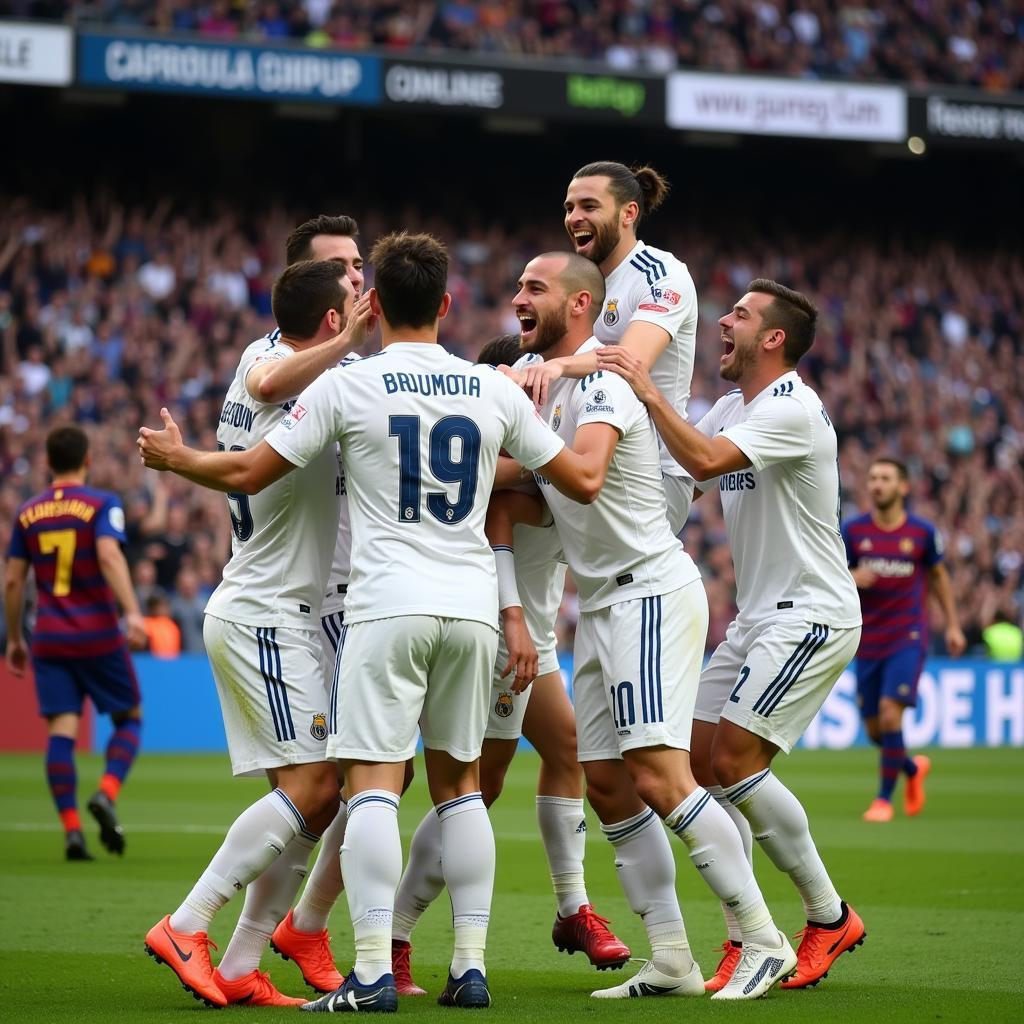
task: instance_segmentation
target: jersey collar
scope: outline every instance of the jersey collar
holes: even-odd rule
[[[751,400],[748,407],[767,397],[771,397],[786,393],[791,393],[794,387],[802,381],[797,371],[794,369],[785,373],[774,380]]]
[[[608,275],[606,281],[614,275],[618,273],[623,267],[628,266],[632,258],[645,247],[643,240],[638,239],[635,246],[629,251],[623,259]]]

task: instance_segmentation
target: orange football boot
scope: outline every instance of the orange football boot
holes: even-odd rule
[[[345,978],[337,969],[330,947],[330,937],[327,929],[314,933],[301,932],[294,927],[291,909],[275,930],[270,940],[270,947],[286,960],[293,960],[301,972],[305,983],[318,992],[327,993],[335,991],[344,984]]]
[[[213,978],[229,1004],[253,1006],[294,1006],[303,1005],[307,1000],[303,998],[285,996],[274,986],[267,973],[255,969],[240,978],[231,980],[225,979],[218,970],[214,971]]]
[[[729,982],[742,954],[742,944],[728,940],[722,946],[723,955],[716,969],[714,976],[704,982],[704,990],[710,992],[717,992]]]
[[[797,969],[795,974],[778,987],[784,989],[795,989],[813,986],[826,977],[834,961],[844,952],[851,951],[866,939],[866,931],[862,920],[854,909],[843,902],[842,906],[846,913],[846,919],[841,925],[831,928],[808,924],[801,932],[801,941],[797,951]]]
[[[915,775],[908,777],[905,784],[904,799],[904,812],[906,816],[916,816],[923,810],[926,800],[924,782],[931,769],[931,762],[929,757],[925,755],[917,755],[912,759],[918,770]]]
[[[184,933],[172,930],[168,914],[150,929],[145,938],[145,951],[159,963],[166,963],[174,972],[185,989],[212,1007],[225,1007],[228,1001],[216,983],[210,958],[209,947],[214,945],[206,932]]]
[[[880,798],[876,798],[862,816],[862,820],[868,822],[883,823],[890,822],[893,818],[894,813],[892,805],[890,801]]]

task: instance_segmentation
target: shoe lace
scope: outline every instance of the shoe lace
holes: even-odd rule
[[[827,940],[827,930],[807,925],[791,936],[795,939],[800,939],[797,951],[798,956],[801,960],[809,956],[813,957],[818,951],[818,947],[822,946]]]
[[[316,952],[317,956],[325,961],[330,962],[331,966],[334,966],[333,955],[330,946],[330,937],[329,933],[326,929],[319,933]]]
[[[723,954],[716,969],[716,974],[732,960],[738,960],[742,953],[742,947],[734,946],[730,940],[727,940],[717,949]]]
[[[393,970],[396,976],[400,974],[402,975],[411,974],[410,966],[411,950],[411,945],[401,945],[403,946],[394,947],[392,956],[393,964]]]
[[[210,954],[210,946],[216,951],[218,948],[215,942],[207,936],[197,936],[193,938],[197,952],[207,968],[212,972],[212,964]]]
[[[602,917],[589,904],[580,909],[579,914],[579,927],[586,931],[593,931],[610,934],[610,920]]]

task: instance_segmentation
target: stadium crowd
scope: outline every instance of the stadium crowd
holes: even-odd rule
[[[253,218],[224,206],[216,216],[193,220],[164,201],[149,209],[127,208],[100,193],[54,214],[21,197],[0,197],[0,522],[6,532],[20,501],[47,485],[44,440],[48,428],[62,421],[84,424],[93,439],[90,483],[122,494],[128,519],[128,553],[141,603],[156,621],[174,620],[185,651],[202,650],[202,608],[230,551],[230,523],[223,496],[141,468],[134,443],[139,424],[159,422],[159,406],[168,404],[190,443],[212,450],[222,400],[242,347],[271,328],[270,288],[282,265],[284,238],[310,212],[274,207]],[[690,416],[697,420],[725,388],[717,373],[720,348],[717,320],[755,276],[771,276],[811,295],[821,308],[817,343],[800,370],[821,393],[840,437],[844,516],[865,508],[864,478],[871,456],[884,452],[904,459],[911,469],[913,510],[938,523],[946,539],[948,565],[966,634],[974,647],[999,612],[1019,622],[1024,598],[1024,266],[1020,253],[993,247],[980,254],[922,240],[918,249],[869,235],[761,233],[748,222],[742,238],[693,226],[676,232],[657,222],[643,233],[687,262],[697,286],[701,312]],[[432,231],[451,246],[454,308],[441,333],[444,345],[471,359],[490,336],[519,329],[510,305],[515,280],[528,260],[544,249],[567,247],[556,210],[551,223],[518,227],[464,226],[439,216],[359,210],[364,251],[381,232],[399,226]],[[696,503],[683,537],[705,576],[711,608],[708,648],[716,646],[734,613],[732,564],[716,495]],[[564,604],[563,643],[569,640],[575,618],[570,591]]]
[[[0,15],[70,18],[114,26],[197,33],[222,39],[300,40],[312,46],[357,49],[376,47],[404,51],[456,50],[598,60],[622,69],[668,70],[677,67],[733,72],[773,72],[792,76],[953,83],[1000,92],[1024,88],[1024,5],[1018,0],[914,0],[879,0],[871,4],[858,0],[446,0],[433,3],[410,0],[103,0],[0,0]]]

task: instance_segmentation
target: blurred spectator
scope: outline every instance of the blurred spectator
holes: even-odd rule
[[[46,4],[0,5],[0,13],[18,14],[17,7],[34,7],[33,16],[201,33],[212,37],[275,40],[290,37],[318,47],[364,48],[374,46],[433,51],[437,49],[600,60],[620,69],[663,72],[678,66],[733,72],[757,71],[811,78],[843,77],[871,81],[943,82],[1001,92],[1024,88],[1024,6],[1017,0],[921,0],[912,4],[899,0],[684,0],[450,0],[418,3],[407,0],[360,0],[359,4],[327,0],[266,0],[260,3],[231,3],[227,0],[112,0],[84,5],[76,0],[52,0]]]
[[[146,600],[144,622],[149,643],[148,652],[160,658],[175,658],[181,653],[181,635],[178,627],[170,614],[170,606],[166,597],[153,594]]]
[[[199,576],[192,568],[182,568],[175,579],[174,593],[170,602],[170,612],[179,628],[181,636],[181,648],[184,653],[203,653],[205,649],[203,638],[204,611],[208,595],[201,594]]]
[[[1008,662],[1019,662],[1024,656],[1024,633],[1018,623],[1001,608],[995,614],[994,621],[983,630],[983,638],[990,658],[995,661]]]

